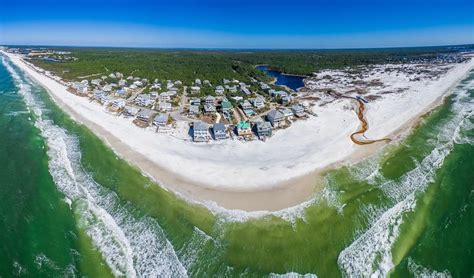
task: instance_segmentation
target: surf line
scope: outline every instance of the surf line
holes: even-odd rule
[[[365,145],[372,144],[378,142],[384,141],[384,142],[388,143],[393,140],[389,138],[376,139],[374,140],[367,139],[364,134],[368,129],[369,126],[364,114],[365,109],[365,105],[361,99],[349,97],[350,98],[355,100],[358,104],[358,109],[357,114],[358,118],[361,123],[361,125],[359,129],[355,132],[350,135],[351,140],[356,144],[361,145]],[[356,139],[357,135],[360,135],[366,139]]]

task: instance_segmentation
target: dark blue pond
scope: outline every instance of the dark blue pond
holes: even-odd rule
[[[268,69],[268,66],[257,66],[256,68],[263,71],[268,75],[272,77],[276,78],[276,85],[284,85],[296,91],[298,89],[305,86],[303,81],[305,77],[301,76],[289,75],[283,74],[277,71]]]

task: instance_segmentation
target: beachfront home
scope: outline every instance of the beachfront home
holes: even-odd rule
[[[274,128],[279,127],[283,125],[284,125],[285,119],[285,117],[280,111],[273,109],[266,115],[267,120],[271,123]]]
[[[171,103],[167,102],[159,102],[158,106],[158,110],[164,112],[168,112],[172,111],[172,107]]]
[[[114,112],[118,112],[120,110],[125,107],[125,100],[120,98],[113,98],[110,103],[110,107],[109,109]]]
[[[283,108],[279,110],[281,111],[280,112],[284,115],[285,119],[290,120],[292,120],[294,116],[294,114],[291,109],[287,108]]]
[[[152,100],[149,94],[139,94],[135,99],[135,104],[145,107],[145,106],[149,106],[153,105],[154,101],[155,100]]]
[[[123,111],[123,115],[127,117],[130,116],[136,116],[140,110],[139,108],[131,106],[125,106]]]
[[[206,123],[202,122],[198,121],[200,122],[194,122],[193,125],[193,140],[196,142],[205,142],[209,141],[208,125]]]
[[[169,118],[168,114],[160,114],[154,117],[153,124],[158,127],[163,127],[167,125],[168,123]]]
[[[153,117],[153,115],[156,113],[153,111],[148,109],[144,109],[139,111],[136,117],[136,119],[146,124],[147,124],[150,122]]]
[[[266,121],[261,121],[256,123],[256,132],[260,139],[265,139],[263,138],[268,137],[272,136],[272,126],[270,122]]]
[[[120,89],[116,91],[115,95],[119,97],[125,98],[127,95],[127,94],[126,90],[122,89]]]
[[[240,121],[236,127],[237,133],[240,136],[247,137],[251,137],[252,135],[251,126],[250,128],[250,123],[245,121]]]
[[[199,114],[200,112],[199,105],[190,105],[189,110],[189,115],[191,116],[195,116]]]
[[[76,92],[79,95],[87,95],[88,91],[88,86],[80,82],[76,82],[74,83],[73,83],[72,87]]]
[[[216,86],[215,90],[215,94],[219,95],[223,95],[225,91],[224,87],[220,85],[218,86]]]
[[[214,139],[217,140],[222,140],[227,138],[226,129],[224,124],[222,123],[216,123],[215,125],[214,123],[212,130],[213,128]]]
[[[306,116],[306,114],[304,110],[304,107],[303,106],[299,104],[296,104],[292,106],[291,109],[296,116],[298,117],[302,117]]]
[[[101,102],[101,99],[106,96],[106,93],[104,91],[100,90],[94,90],[92,97],[92,99],[96,100],[97,101]]]
[[[214,105],[215,103],[215,97],[208,95],[204,100],[205,104],[210,105]]]

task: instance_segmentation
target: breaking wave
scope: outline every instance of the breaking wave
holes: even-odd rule
[[[40,131],[48,147],[49,165],[49,171],[56,185],[66,196],[66,200],[74,209],[79,227],[85,231],[101,254],[115,276],[140,277],[146,276],[153,277],[163,276],[172,277],[187,277],[187,271],[179,260],[173,248],[158,223],[150,217],[136,217],[125,206],[121,205],[115,193],[97,184],[83,169],[80,163],[81,154],[78,140],[43,115],[44,105],[33,95],[33,82],[26,76],[21,76],[3,56],[2,62],[12,76],[29,110],[33,112],[35,119],[35,125]]]
[[[472,81],[457,86],[451,107],[452,117],[441,124],[437,130],[438,134],[434,149],[412,170],[403,175],[399,181],[386,180],[379,188],[396,204],[375,219],[368,230],[358,237],[345,249],[341,252],[338,258],[338,264],[340,268],[348,277],[363,277],[372,276],[381,277],[386,276],[393,267],[391,249],[399,235],[400,227],[403,222],[403,217],[406,213],[414,210],[416,206],[416,200],[417,194],[424,191],[435,178],[436,172],[443,164],[445,159],[453,149],[456,143],[464,140],[463,130],[471,125],[474,104],[468,92],[473,85]],[[373,214],[380,214],[379,209]]]

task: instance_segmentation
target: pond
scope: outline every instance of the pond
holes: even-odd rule
[[[306,76],[301,76],[284,74],[278,71],[269,69],[268,66],[260,65],[255,67],[258,69],[263,71],[268,75],[272,77],[276,78],[276,80],[275,84],[278,85],[283,85],[288,87],[296,91],[298,89],[305,86],[303,81],[305,77]]]

